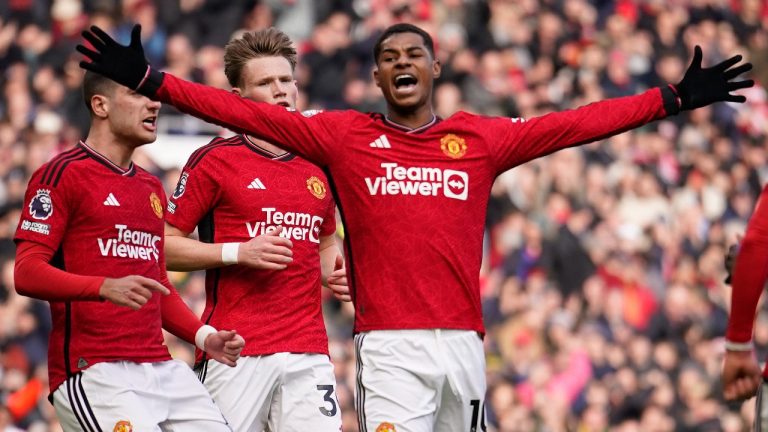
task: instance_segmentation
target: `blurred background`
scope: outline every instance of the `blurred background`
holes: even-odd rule
[[[275,26],[290,34],[299,49],[300,108],[384,111],[385,105],[371,79],[373,43],[384,28],[401,20],[418,24],[433,34],[444,73],[435,88],[436,111],[445,118],[460,109],[490,115],[528,118],[680,81],[696,44],[703,46],[705,67],[738,53],[754,64],[755,87],[744,92],[746,105],[721,104],[690,112],[597,143],[560,152],[509,171],[498,178],[488,207],[485,260],[480,278],[487,333],[485,340],[488,368],[487,429],[506,432],[622,432],[747,431],[752,420],[754,403],[725,404],[719,381],[729,297],[722,263],[725,250],[742,233],[768,174],[768,106],[765,87],[768,82],[768,3],[764,0],[247,0],[2,0],[0,10],[0,431],[61,431],[47,397],[46,349],[50,320],[47,303],[16,295],[13,282],[14,234],[27,181],[35,169],[85,136],[89,119],[80,94],[82,75],[74,49],[84,28],[95,23],[126,43],[133,23],[142,24],[145,50],[152,64],[183,78],[227,89],[221,47],[239,33]],[[136,153],[137,163],[160,177],[170,193],[188,154],[223,130],[163,106],[159,140]],[[324,291],[324,306],[345,431],[358,431],[353,403],[354,369],[351,304],[340,304]],[[173,273],[172,278],[191,308],[200,313],[205,299],[202,273]],[[768,311],[761,307],[755,333],[758,358],[763,362],[768,354]],[[191,363],[191,347],[169,335],[166,340],[174,356]]]

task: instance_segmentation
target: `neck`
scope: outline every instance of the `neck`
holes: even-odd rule
[[[278,146],[263,140],[261,140],[250,135],[247,135],[249,140],[254,144],[266,151],[275,155],[276,156],[281,156],[283,155],[288,152],[284,149]]]
[[[92,128],[90,129],[87,139],[83,141],[90,147],[109,160],[116,165],[126,169],[130,167],[132,159],[133,152],[136,146],[124,142],[111,133]]]
[[[431,105],[425,105],[423,106],[411,111],[405,110],[398,110],[390,106],[388,107],[387,118],[389,120],[400,125],[413,129],[415,129],[425,125],[433,120],[435,116]]]

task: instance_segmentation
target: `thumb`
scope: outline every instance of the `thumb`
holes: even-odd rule
[[[220,330],[219,332],[219,336],[225,341],[231,340],[235,338],[237,333],[233,330]]]
[[[136,24],[133,28],[131,34],[130,46],[134,48],[137,47],[141,47],[141,42],[140,38],[141,34],[141,26],[140,24]]]
[[[343,268],[344,266],[344,260],[341,254],[337,254],[336,257],[335,261],[334,270],[339,270]]]
[[[696,45],[694,49],[694,56],[690,66],[689,69],[701,69],[703,56],[702,50],[700,46]]]
[[[271,235],[275,236],[280,235],[281,231],[282,233],[283,227],[280,225],[276,226],[268,227],[265,233],[267,235]]]

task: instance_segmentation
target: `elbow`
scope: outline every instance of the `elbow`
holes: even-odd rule
[[[24,264],[20,265],[18,261],[17,261],[14,267],[14,287],[17,293],[24,296],[31,297],[33,292],[28,284],[28,280],[25,276],[23,265]]]

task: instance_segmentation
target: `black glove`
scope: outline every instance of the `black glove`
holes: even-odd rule
[[[82,37],[92,45],[95,51],[83,45],[77,45],[76,50],[84,55],[90,62],[82,60],[79,64],[81,68],[97,73],[140,93],[145,94],[140,87],[144,84],[149,74],[149,64],[145,57],[140,38],[141,26],[136,24],[131,31],[131,40],[128,46],[120,45],[105,32],[97,26],[91,26],[90,31],[82,31]]]
[[[752,69],[752,63],[746,63],[732,69],[730,68],[743,60],[741,55],[734,56],[712,67],[703,69],[701,65],[702,61],[702,49],[697,45],[694,52],[694,57],[682,80],[675,87],[681,102],[680,110],[690,110],[705,106],[716,102],[725,101],[742,103],[746,101],[746,97],[739,95],[731,95],[730,92],[741,89],[754,86],[754,80],[730,81],[738,76]]]

